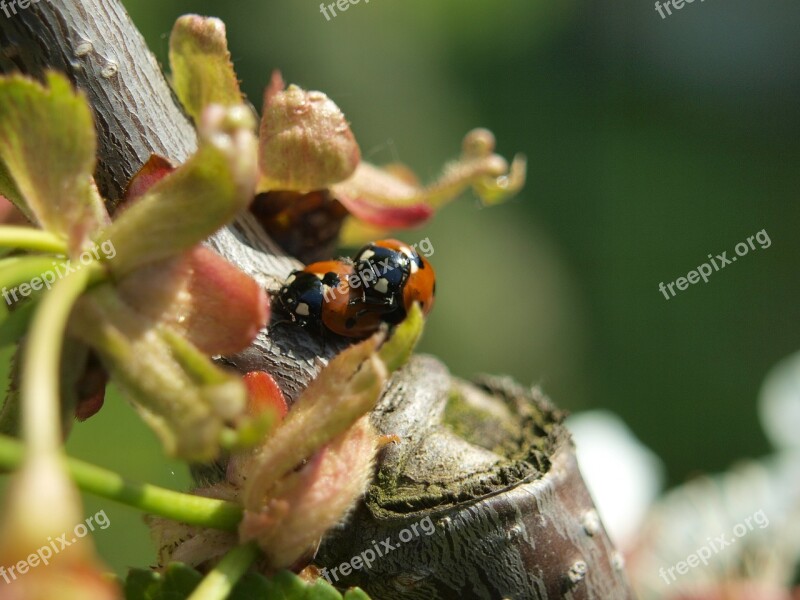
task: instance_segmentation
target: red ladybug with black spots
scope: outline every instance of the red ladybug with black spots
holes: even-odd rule
[[[414,302],[420,303],[423,314],[428,314],[432,308],[435,291],[435,276],[432,266],[409,245],[392,239],[376,241],[365,246],[356,254],[355,261],[335,260],[312,263],[302,270],[293,272],[277,295],[278,307],[299,325],[319,332],[326,330],[347,337],[364,337],[374,332],[384,323],[393,325],[402,321]]]

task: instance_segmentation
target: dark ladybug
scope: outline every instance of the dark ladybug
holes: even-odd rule
[[[278,302],[283,311],[289,315],[293,322],[320,332],[323,326],[331,332],[347,337],[364,337],[376,331],[382,323],[381,315],[365,306],[363,289],[357,282],[352,263],[341,260],[329,260],[310,264],[302,270],[293,272],[278,294]]]
[[[304,327],[319,328],[321,322],[326,293],[330,294],[330,289],[336,289],[347,277],[352,271],[352,266],[340,261],[325,261],[312,264],[300,271],[295,271],[290,275],[285,284],[278,293],[277,297],[279,305],[286,314],[295,322]]]
[[[396,324],[403,320],[414,301],[420,302],[423,314],[428,314],[432,308],[435,291],[435,274],[430,263],[411,246],[395,239],[387,239],[370,243],[361,249],[355,257],[355,270],[366,284],[364,292],[365,303],[383,313],[383,319],[389,323]],[[368,281],[367,274],[371,275],[374,280]]]

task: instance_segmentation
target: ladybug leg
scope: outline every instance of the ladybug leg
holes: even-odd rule
[[[360,302],[366,305],[377,307],[387,306],[391,308],[395,301],[394,295],[390,296],[392,297],[377,299],[367,297],[362,300],[351,300],[349,304],[356,304]]]
[[[269,327],[274,327],[286,323],[296,324],[297,322],[293,315],[282,310],[278,311],[277,310],[272,312],[272,319],[270,320]]]

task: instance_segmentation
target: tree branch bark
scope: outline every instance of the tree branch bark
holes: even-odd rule
[[[316,561],[320,566],[336,567],[387,539],[393,543],[429,516],[436,529],[397,546],[366,569],[340,575],[340,584],[359,584],[377,599],[561,598],[606,600],[632,598],[620,561],[599,521],[577,467],[571,442],[559,412],[537,391],[526,390],[506,380],[488,379],[472,384],[451,378],[445,367],[433,358],[418,357],[394,376],[372,419],[380,431],[399,435],[402,443],[383,452],[375,483],[346,526],[326,537]],[[0,22],[0,70],[7,73],[18,71],[40,78],[46,68],[62,71],[87,95],[94,111],[99,141],[97,181],[112,210],[128,180],[154,152],[180,164],[196,149],[196,136],[143,39],[118,0],[51,0],[35,4]],[[346,342],[323,342],[298,328],[278,323],[267,328],[247,351],[224,360],[243,371],[261,369],[273,374],[289,398],[294,400],[327,359],[341,349]],[[278,249],[248,214],[208,241],[218,252],[273,291],[299,263]]]

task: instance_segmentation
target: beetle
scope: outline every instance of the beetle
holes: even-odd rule
[[[277,295],[278,305],[295,323],[320,333],[326,330],[345,337],[364,337],[378,330],[383,323],[394,325],[402,321],[414,302],[419,302],[424,315],[431,311],[435,290],[435,276],[432,266],[410,246],[397,240],[387,239],[366,244],[356,255],[354,262],[347,259],[330,260],[311,263],[303,269],[292,273]]]

